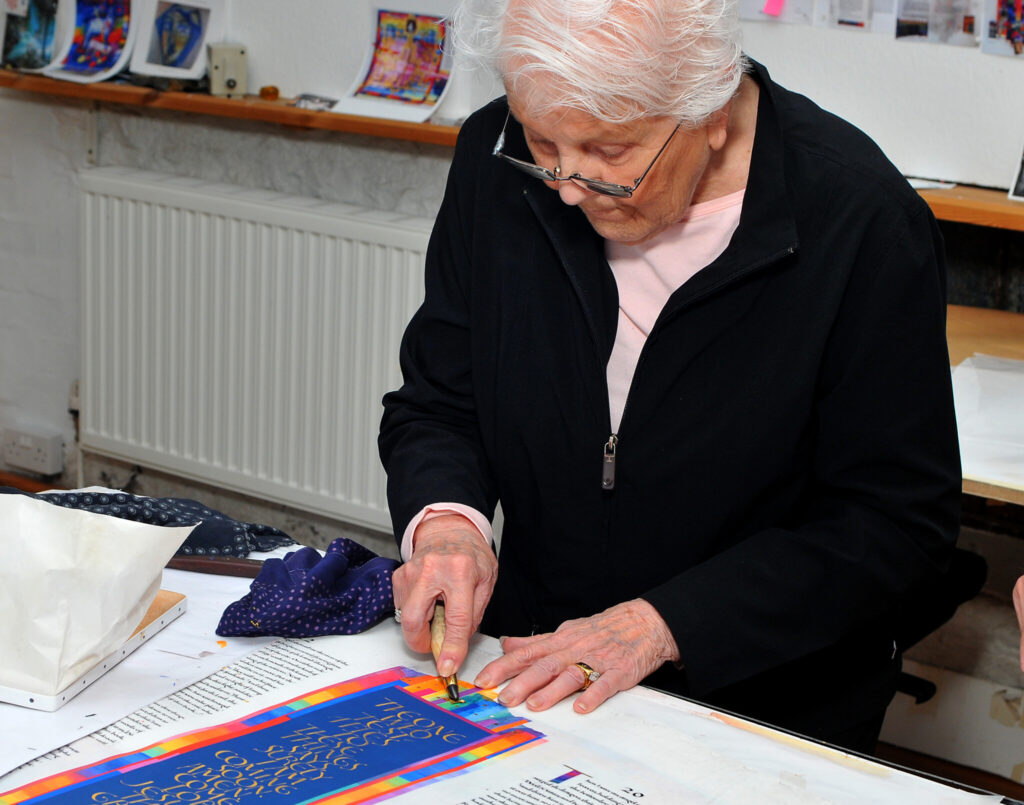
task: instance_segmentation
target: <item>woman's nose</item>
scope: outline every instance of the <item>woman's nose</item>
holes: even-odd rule
[[[562,181],[557,184],[557,190],[563,203],[572,206],[578,205],[585,199],[589,191],[572,181]]]

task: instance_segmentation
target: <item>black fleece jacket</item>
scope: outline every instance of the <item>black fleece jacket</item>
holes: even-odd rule
[[[424,505],[442,501],[464,502],[491,516],[499,498],[505,516],[497,585],[482,628],[490,634],[526,635],[640,596],[655,606],[677,640],[685,668],[664,667],[647,681],[659,687],[825,739],[885,708],[898,670],[902,605],[942,573],[958,527],[960,471],[945,333],[945,274],[940,235],[929,209],[864,133],[773,82],[756,63],[752,72],[761,89],[754,149],[739,226],[723,254],[673,293],[643,348],[617,435],[615,488],[602,488],[604,448],[611,434],[605,368],[615,336],[618,295],[601,240],[578,209],[562,204],[557,193],[490,155],[508,108],[501,98],[474,114],[463,126],[427,256],[425,301],[408,326],[400,351],[404,385],[385,397],[380,446],[396,534]],[[519,125],[509,121],[506,150],[530,160]]]

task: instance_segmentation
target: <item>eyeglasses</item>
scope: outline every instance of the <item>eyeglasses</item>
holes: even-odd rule
[[[492,155],[505,161],[532,177],[551,182],[572,181],[588,190],[600,194],[620,198],[630,198],[653,167],[682,124],[677,125],[647,167],[631,187],[611,182],[587,178],[577,173],[566,176],[558,175],[558,168],[553,170],[509,156],[503,152],[508,121],[511,116],[509,112],[497,141],[492,151]]]

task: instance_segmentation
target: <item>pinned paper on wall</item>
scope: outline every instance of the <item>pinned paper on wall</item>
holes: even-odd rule
[[[967,47],[977,47],[977,40],[975,34],[976,17],[971,0],[944,0],[938,3],[931,0],[899,0],[897,10],[896,35],[897,39]]]
[[[480,762],[525,749],[545,738],[494,700],[495,693],[464,686],[459,703],[449,702],[440,678],[397,666],[317,690],[227,723],[195,731],[0,794],[0,805],[56,805],[86,802],[170,801],[182,792],[207,803],[258,791],[260,803],[376,802],[469,770]]]
[[[1024,54],[1024,2],[1020,0],[985,0],[984,21],[982,29],[981,47],[984,52],[996,55],[1017,56]]]
[[[130,70],[136,74],[193,80],[201,78],[207,71],[207,44],[221,40],[224,34],[225,0],[189,0],[185,2],[168,2],[164,0],[135,0],[135,19],[138,29],[137,45],[132,51]]]
[[[871,13],[871,0],[833,0],[829,5],[830,13],[829,24],[834,27],[857,30],[866,30],[870,29]]]
[[[437,107],[448,88],[451,70],[450,55],[445,48],[447,24],[440,12],[421,7],[402,10],[373,9],[373,39],[366,52],[357,78],[348,91],[331,109],[337,112],[419,122],[427,120]]]
[[[813,24],[815,9],[815,0],[739,0],[739,14],[741,19],[796,24]]]
[[[66,2],[60,4],[60,14],[71,13],[73,18],[58,55],[52,64],[43,71],[47,76],[83,83],[103,81],[115,75],[127,66],[135,36],[136,26],[133,21],[131,0],[78,0],[73,4]]]

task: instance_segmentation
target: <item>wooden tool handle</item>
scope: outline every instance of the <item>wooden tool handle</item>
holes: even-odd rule
[[[435,605],[433,618],[431,622],[430,635],[431,633],[431,650],[436,663],[438,661],[445,635],[445,614],[444,604],[438,601]]]

